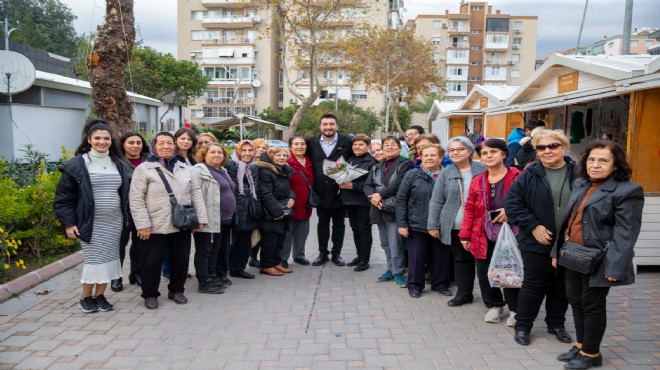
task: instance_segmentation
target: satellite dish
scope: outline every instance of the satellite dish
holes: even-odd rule
[[[261,85],[261,81],[258,79],[254,79],[252,82],[252,86],[256,88],[260,87]]]
[[[36,72],[34,66],[30,60],[24,56],[16,52],[0,50],[0,93],[7,95],[19,93],[28,89],[35,82],[36,76]]]

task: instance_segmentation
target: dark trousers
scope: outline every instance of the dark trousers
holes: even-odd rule
[[[273,232],[265,232],[261,231],[261,268],[271,268],[281,263],[281,259],[280,257],[283,246],[284,240],[284,234],[277,233]]]
[[[229,270],[230,256],[231,251],[232,247],[232,238],[235,234],[230,225],[221,225],[220,242],[220,248],[219,248],[216,260],[215,273],[218,276],[227,276]]]
[[[358,258],[363,262],[368,263],[370,259],[371,250],[373,241],[371,228],[372,228],[369,217],[370,206],[362,206],[348,205],[346,208],[349,220],[349,223],[353,233],[354,242],[356,246],[356,253]]]
[[[251,237],[254,231],[250,230],[251,231],[233,231],[234,238],[229,259],[229,271],[232,273],[239,273],[245,270],[249,259],[252,245],[251,244]]]
[[[479,283],[481,293],[484,304],[489,308],[496,307],[502,307],[506,304],[510,311],[517,312],[517,304],[520,288],[494,288],[491,287],[487,275],[495,244],[496,243],[488,240],[487,257],[485,260],[479,259],[475,259],[476,265],[476,272]],[[501,294],[503,289],[504,296]]]
[[[345,215],[345,209],[343,206],[338,208],[326,209],[321,207],[317,208],[317,214],[319,219],[317,227],[317,233],[319,245],[319,250],[320,254],[328,255],[328,243],[330,239],[330,222],[332,219],[332,242],[333,244],[331,253],[334,255],[339,255],[342,249],[345,230],[345,225],[344,221]]]
[[[545,321],[549,329],[564,328],[565,316],[568,306],[565,281],[562,267],[555,269],[552,265],[551,257],[525,251],[521,251],[524,268],[524,281],[519,293],[515,330],[529,333],[538,314],[542,303],[545,297],[546,316]]]
[[[140,251],[139,244],[140,240],[137,236],[137,232],[133,226],[131,229],[123,229],[120,239],[120,260],[122,267],[125,258],[127,245],[130,238],[131,246],[129,251],[130,267],[130,271],[133,273],[139,274],[140,255]]]
[[[216,268],[218,255],[221,245],[221,233],[196,232],[192,235],[195,241],[195,253],[194,257],[195,275],[200,283],[205,283],[211,276],[216,274]]]
[[[454,275],[457,288],[456,298],[461,299],[473,299],[473,294],[474,282],[476,274],[475,264],[475,260],[472,254],[463,247],[458,236],[459,230],[451,230],[451,246],[446,246],[451,248],[453,256]]]
[[[180,292],[183,293],[188,270],[191,246],[191,231],[178,231],[180,232],[168,234],[153,234],[146,240],[140,241],[141,255],[141,261],[140,268],[142,280],[142,298],[161,296],[158,290],[161,278],[161,265],[163,261],[165,250],[169,251],[171,268],[171,274],[168,286],[168,291],[176,293]]]
[[[408,290],[412,290],[422,291],[425,286],[426,263],[427,255],[430,255],[433,267],[431,274],[431,286],[432,290],[440,290],[449,288],[450,278],[450,273],[449,269],[450,263],[450,249],[443,245],[439,239],[431,237],[428,233],[412,230],[410,229],[408,239],[408,255],[409,259],[408,284]]]
[[[253,247],[252,248],[250,253],[250,257],[254,259],[258,259],[260,248],[260,243],[257,243],[257,245]]]
[[[584,274],[565,268],[566,293],[573,312],[577,341],[578,343],[582,343],[582,351],[589,354],[596,354],[600,352],[600,344],[605,332],[607,323],[606,308],[606,298],[610,289],[609,287],[589,287],[589,275]]]

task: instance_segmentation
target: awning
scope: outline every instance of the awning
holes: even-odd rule
[[[611,86],[606,88],[555,97],[550,99],[496,108],[488,109],[485,112],[486,116],[515,112],[521,112],[544,109],[576,104],[621,95],[621,93]]]
[[[457,110],[455,111],[451,111],[443,113],[438,116],[438,118],[446,118],[454,116],[468,116],[481,115],[483,111],[479,110]]]

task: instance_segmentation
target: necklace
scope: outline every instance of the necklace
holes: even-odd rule
[[[306,164],[306,158],[303,157],[302,159],[298,159],[301,165],[305,166]]]

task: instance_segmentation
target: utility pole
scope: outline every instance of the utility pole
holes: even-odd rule
[[[585,0],[585,5],[579,31],[576,48],[575,51],[574,55],[578,55],[580,46],[580,41],[583,29],[583,27],[586,15],[588,4],[588,0]]]
[[[630,55],[630,45],[632,22],[633,0],[626,0],[624,22],[623,36],[622,51],[622,55]]]
[[[5,17],[5,19],[3,23],[3,30],[5,42],[5,50],[9,51],[9,39],[10,35],[12,32],[17,30],[17,28],[9,28],[10,26],[8,20],[9,19]]]

